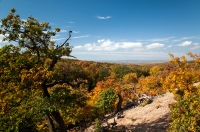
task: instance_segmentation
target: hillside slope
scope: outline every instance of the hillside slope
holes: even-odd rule
[[[168,127],[169,123],[170,110],[168,106],[168,104],[170,104],[174,102],[176,102],[172,93],[168,93],[155,97],[152,103],[145,106],[139,106],[135,108],[132,108],[123,112],[124,117],[122,118],[117,119],[117,123],[116,127],[112,128],[112,130],[117,131],[125,132],[125,131],[144,132],[165,132],[167,127]],[[86,132],[90,132],[94,131],[93,126],[91,126],[84,131]],[[113,122],[113,118],[112,118],[108,120],[108,124],[109,123]]]

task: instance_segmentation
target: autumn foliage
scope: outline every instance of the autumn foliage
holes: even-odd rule
[[[58,28],[52,31],[49,23],[45,22],[39,23],[37,19],[30,17],[25,21],[21,20],[19,15],[15,15],[15,10],[13,8],[6,18],[1,20],[1,25],[0,34],[4,35],[3,41],[17,42],[16,45],[9,44],[0,48],[0,117],[0,131],[20,131],[27,129],[34,131],[54,131],[58,130],[63,132],[72,128],[76,130],[96,120],[105,117],[103,116],[116,110],[122,100],[122,109],[128,100],[138,101],[134,94],[134,86],[137,93],[144,93],[153,96],[159,95],[169,91],[174,93],[177,103],[169,105],[171,109],[171,125],[167,131],[192,131],[190,132],[200,131],[200,96],[200,87],[192,85],[200,80],[200,72],[199,68],[200,60],[200,56],[191,53],[187,54],[196,61],[189,63],[183,55],[180,59],[169,54],[172,59],[169,63],[155,64],[121,64],[103,63],[88,61],[83,61],[75,59],[63,59],[62,56],[66,56],[71,57],[72,47],[68,45],[68,41],[71,36],[71,32],[69,32],[69,36],[63,44],[57,44],[50,38],[61,30]]]
[[[171,111],[172,124],[169,128],[168,131],[178,131],[176,132],[182,131],[186,131],[193,132],[200,131],[200,117],[199,119],[200,113],[200,105],[199,101],[200,101],[199,95],[200,91],[200,87],[198,86],[194,86],[194,83],[199,82],[200,80],[199,68],[195,67],[194,66],[194,65],[189,64],[184,55],[181,58],[175,57],[171,54],[170,55],[171,59],[172,57],[171,64],[172,62],[175,66],[167,77],[162,86],[170,91],[171,91],[176,95],[175,98],[177,99],[177,103],[173,104],[170,105]],[[189,54],[189,55],[194,57],[196,65],[197,67],[198,65],[199,56],[194,55],[190,53]]]

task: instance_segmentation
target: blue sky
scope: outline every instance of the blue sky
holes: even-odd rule
[[[41,22],[45,21],[50,23],[53,28],[57,27],[61,28],[61,32],[53,39],[58,43],[62,43],[68,34],[67,31],[72,30],[73,32],[71,40],[69,41],[70,45],[74,47],[71,54],[81,60],[169,60],[168,52],[172,53],[176,56],[186,55],[187,52],[190,52],[199,54],[200,46],[200,0],[0,0],[0,19],[4,18],[10,11],[10,9],[14,7],[16,9],[16,13],[20,15],[21,19],[26,19],[30,16],[37,18]],[[7,42],[1,43],[2,36],[0,36],[0,46],[4,46]]]

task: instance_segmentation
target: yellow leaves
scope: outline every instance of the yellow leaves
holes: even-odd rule
[[[27,79],[30,79],[31,75],[31,73],[27,70],[23,69],[21,72],[21,78],[22,82],[27,81]]]
[[[180,57],[180,58],[176,57],[176,58],[171,54],[169,54],[172,59],[170,62],[172,62],[174,67],[170,68],[169,73],[163,82],[163,88],[164,88],[173,92],[175,96],[174,96],[177,101],[176,105],[172,106],[170,106],[171,111],[172,121],[173,121],[169,129],[169,131],[198,131],[199,129],[199,121],[200,107],[199,102],[200,86],[194,87],[193,84],[200,81],[200,72],[199,68],[193,66],[195,65],[189,65],[194,63],[192,62],[188,63],[186,57],[184,56]],[[150,82],[148,81],[153,82],[153,80],[148,77],[147,78],[139,80],[139,84],[144,88],[146,85],[146,89],[151,87],[151,85],[147,83]],[[200,64],[200,61],[199,56],[191,54],[190,55],[195,58],[196,58],[195,62]]]
[[[171,62],[178,66],[180,66],[180,62],[181,64],[180,59],[180,58],[177,57],[175,58],[174,59],[169,62]]]
[[[155,66],[151,68],[150,71],[150,75],[155,76],[157,76],[161,74],[162,70],[163,69],[159,66]]]
[[[46,58],[45,63],[48,64],[52,62],[52,59],[48,58]]]
[[[175,75],[173,75],[171,79],[172,81],[176,81],[177,76]]]
[[[57,74],[53,71],[48,71],[45,76],[46,78],[50,78],[55,77],[53,76]]]
[[[55,28],[56,33],[57,32],[60,32],[60,28]]]
[[[184,90],[185,97],[186,96],[190,96],[191,94],[188,90]]]
[[[123,81],[126,83],[136,83],[137,81],[137,73],[130,73],[126,74],[123,78]]]
[[[170,84],[170,89],[173,90],[177,88],[178,89],[176,84],[174,82],[171,86]]]
[[[185,62],[187,62],[187,60],[185,56],[182,56],[181,59]]]
[[[193,84],[192,84],[188,85],[189,92],[190,90],[192,92],[195,87],[194,88]]]
[[[198,65],[200,64],[200,58],[196,58],[195,62],[197,66]]]
[[[22,69],[21,74],[21,79],[22,83],[23,83],[27,84],[25,83],[29,82],[35,86],[33,87],[37,87],[40,86],[43,82],[43,80],[47,79],[51,79],[53,77],[57,74],[55,71],[48,71],[48,67],[45,68],[42,66],[37,65],[39,66],[35,67],[34,67],[28,70],[24,69]]]
[[[161,83],[161,78],[154,76],[149,76],[145,78],[140,78],[138,81],[137,88],[140,88],[143,94],[145,92],[149,93],[151,91],[157,91],[152,93],[154,95],[158,93],[156,92],[162,92]]]
[[[172,59],[170,62],[174,63],[177,67],[174,68],[166,78],[163,84],[163,87],[167,88],[167,87],[174,91],[175,88],[179,88],[177,89],[184,91],[184,94],[187,96],[189,96],[191,92],[195,91],[194,90],[193,83],[198,82],[200,77],[200,72],[196,70],[188,64],[187,60],[185,56],[183,56],[180,58],[176,57],[175,59],[172,55],[169,56],[173,58]],[[190,56],[197,57],[196,55],[189,54],[192,55]],[[198,58],[197,61],[199,61]]]

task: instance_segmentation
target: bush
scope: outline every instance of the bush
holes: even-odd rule
[[[115,89],[109,88],[100,93],[96,106],[96,107],[101,109],[102,107],[104,111],[104,113],[110,112],[114,106],[114,102],[116,101],[118,97],[114,90]]]
[[[185,131],[190,132],[196,132],[200,131],[200,96],[197,94],[192,94],[189,96],[184,96],[183,98],[179,99],[177,103],[170,105],[171,113],[171,117],[173,122],[171,126],[169,127],[168,131],[183,132]]]

